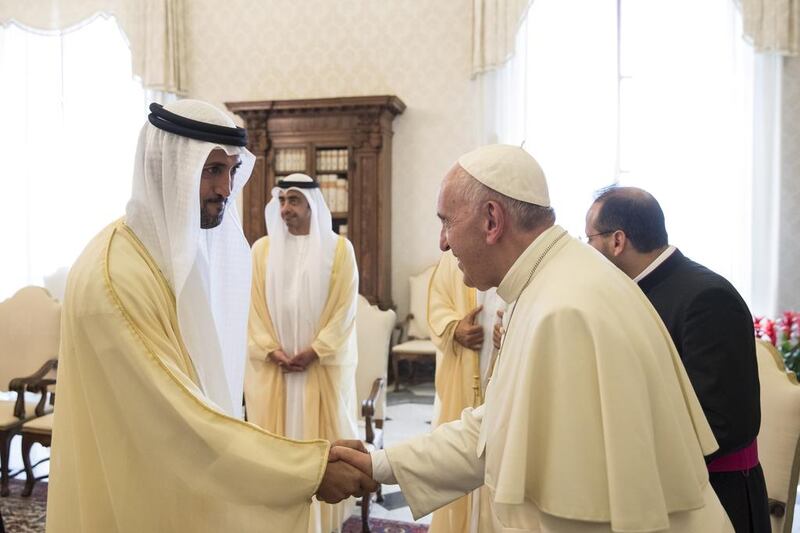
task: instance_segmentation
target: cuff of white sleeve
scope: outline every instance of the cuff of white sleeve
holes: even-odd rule
[[[392,467],[385,450],[380,450],[370,453],[372,466],[373,479],[383,484],[397,484],[397,480],[395,477]]]

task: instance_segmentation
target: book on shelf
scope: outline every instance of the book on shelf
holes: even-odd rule
[[[318,174],[317,178],[323,198],[330,211],[339,213],[348,211],[348,180],[341,178],[336,174]]]
[[[297,172],[305,172],[306,167],[305,150],[301,148],[297,149],[277,149],[275,155],[275,168],[276,172],[282,172],[286,173]]]
[[[336,198],[337,212],[348,212],[348,183],[346,179],[338,178],[336,181]]]
[[[333,172],[346,173],[348,169],[348,149],[322,149],[317,151],[316,158],[316,167],[318,172]]]

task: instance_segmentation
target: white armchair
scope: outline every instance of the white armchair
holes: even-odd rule
[[[759,458],[764,472],[768,496],[772,533],[791,533],[800,468],[800,386],[795,374],[786,370],[782,357],[772,345],[759,339],[756,343],[757,360],[761,393],[761,428],[758,437]]]
[[[429,359],[435,361],[436,353],[436,347],[430,339],[427,311],[428,292],[431,277],[435,268],[435,264],[417,275],[409,278],[410,291],[409,308],[409,313],[402,326],[399,343],[392,348],[391,355],[394,378],[394,390],[398,392],[400,383],[399,365],[400,361],[408,361],[412,366],[415,361]]]
[[[43,287],[24,287],[10,298],[0,303],[0,389],[16,392],[16,400],[0,400],[0,495],[8,496],[10,442],[12,438],[21,432],[23,424],[52,411],[52,405],[45,402],[49,395],[41,394],[39,403],[26,401],[25,391],[38,391],[43,384],[52,384],[56,368],[59,347],[61,306]]]
[[[359,360],[356,375],[357,396],[360,409],[359,414],[359,425],[363,429],[364,439],[370,451],[383,448],[383,426],[386,404],[386,392],[387,366],[392,334],[397,317],[392,310],[382,311],[375,306],[371,306],[363,296],[359,295],[356,319],[356,323]],[[366,495],[360,502],[362,509],[362,531],[369,532],[368,520],[370,496]],[[378,492],[378,500],[382,501]]]

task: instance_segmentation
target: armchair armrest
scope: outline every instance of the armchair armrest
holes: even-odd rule
[[[36,416],[42,416],[45,414],[45,410],[47,403],[54,405],[55,397],[55,392],[50,389],[56,384],[56,379],[43,379],[27,387],[30,392],[31,392],[40,394],[40,398],[35,408],[35,412]]]
[[[13,378],[9,384],[9,390],[17,393],[16,403],[14,409],[14,416],[20,419],[24,419],[25,415],[25,405],[24,394],[26,390],[31,390],[37,386],[45,377],[50,372],[57,369],[58,363],[58,359],[49,359],[35,372],[28,376]],[[53,380],[46,380],[51,381],[56,382]]]
[[[786,504],[780,501],[768,497],[768,506],[769,514],[778,518],[782,518],[785,514],[786,508]]]
[[[365,418],[366,436],[365,440],[369,443],[374,443],[375,433],[374,435],[373,419],[375,412],[375,403],[381,391],[385,386],[385,379],[381,377],[374,381],[369,395],[362,403],[362,414]]]
[[[400,322],[399,322],[394,326],[392,334],[390,338],[390,350],[394,345],[399,344],[408,338],[408,332],[411,320],[415,317],[410,313]]]

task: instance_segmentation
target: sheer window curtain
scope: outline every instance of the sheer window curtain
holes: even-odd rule
[[[71,28],[59,31],[37,31],[12,22],[0,27],[0,143],[4,155],[0,183],[6,193],[3,223],[0,227],[0,237],[4,250],[0,271],[0,299],[7,298],[26,284],[45,285],[59,299],[63,297],[63,287],[67,271],[92,236],[106,225],[122,215],[129,195],[137,134],[145,118],[145,102],[173,100],[173,95],[144,90],[131,73],[131,54],[127,40],[113,17],[98,15]]]
[[[687,255],[722,275],[734,284],[746,300],[751,302],[753,125],[753,50],[742,38],[741,17],[733,2],[725,0],[655,2],[656,6],[645,6],[634,0],[621,1],[621,73],[624,77],[621,84],[621,184],[639,186],[653,193],[664,209],[671,241]]]
[[[732,0],[708,0],[700,3],[689,0],[535,0],[517,36],[516,54],[503,68],[483,77],[486,140],[523,145],[539,160],[547,174],[559,223],[576,236],[584,232],[584,217],[596,189],[615,183],[642,187],[656,195],[665,212],[670,240],[689,256],[730,279],[757,313],[768,311],[763,296],[763,264],[759,264],[753,249],[763,244],[762,211],[754,212],[754,180],[774,149],[765,138],[754,138],[755,108],[769,107],[774,94],[756,82],[755,67],[763,83],[763,69],[775,68],[756,60],[753,50],[742,38],[741,17]],[[774,115],[760,115],[761,128],[773,128]]]

